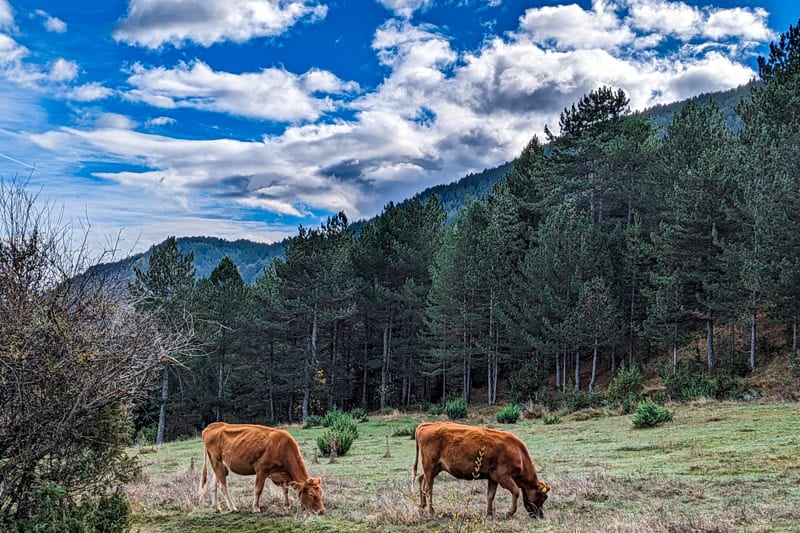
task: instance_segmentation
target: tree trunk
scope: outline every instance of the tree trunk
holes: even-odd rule
[[[574,390],[579,391],[581,387],[580,376],[580,351],[576,349],[575,354],[575,379]]]
[[[751,372],[754,372],[756,369],[756,355],[757,333],[757,316],[754,311],[751,315],[750,342],[750,356],[749,361]]]
[[[793,317],[792,326],[792,351],[795,352],[797,351],[797,329],[798,321],[797,316]]]
[[[274,341],[270,340],[270,355],[269,360],[270,364],[269,383],[269,392],[270,414],[270,422],[273,423],[275,422],[275,407],[274,386],[274,382],[272,370],[272,367],[274,359]]]
[[[390,320],[384,324],[383,331],[383,347],[381,376],[380,399],[380,409],[384,409],[386,406],[386,402],[388,381],[389,361],[389,340]]]
[[[556,352],[555,358],[556,366],[556,390],[560,389],[561,377],[561,376],[560,353]]]
[[[362,407],[367,410],[367,393],[368,371],[368,363],[369,359],[368,352],[368,344],[369,336],[368,323],[365,317],[364,324],[364,362],[363,375],[362,398]]]
[[[595,335],[594,341],[593,352],[592,366],[591,377],[589,385],[589,393],[593,392],[594,387],[596,379],[596,373],[598,354],[598,339]]]
[[[677,372],[678,356],[678,341],[677,328],[675,328],[673,336],[673,355],[672,359],[673,367],[673,373]]]
[[[225,352],[223,348],[220,360],[218,370],[218,382],[217,401],[217,405],[215,409],[216,417],[216,421],[221,421],[222,419],[221,413],[222,409],[223,396],[225,375]]]
[[[612,344],[611,357],[611,371],[613,374],[616,370],[616,344]]]
[[[707,366],[709,371],[714,370],[714,351],[713,328],[713,310],[710,308],[708,308],[707,313],[707,333],[706,337],[707,359]]]
[[[165,365],[164,368],[162,382],[161,401],[156,439],[156,445],[159,445],[163,444],[164,439],[166,412],[166,404],[168,399],[169,387],[169,367]]]
[[[318,313],[317,312],[317,304],[315,303],[313,315],[312,326],[310,338],[310,349],[307,358],[304,371],[304,392],[302,410],[302,417],[304,423],[309,415],[310,400],[312,373],[312,367],[317,356]]]
[[[335,404],[336,373],[337,357],[338,333],[338,321],[334,319],[333,338],[331,344],[331,365],[328,392],[328,410],[332,410]]]

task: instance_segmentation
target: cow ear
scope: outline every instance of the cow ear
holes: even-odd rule
[[[308,478],[310,479],[306,482],[309,484],[315,486],[319,486],[321,483],[321,479],[320,477],[317,477],[313,478]]]
[[[300,490],[303,486],[303,483],[298,482],[296,481],[292,481],[291,483],[291,487],[296,490]]]

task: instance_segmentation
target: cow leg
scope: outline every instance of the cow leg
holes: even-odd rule
[[[254,496],[253,509],[252,509],[254,513],[261,513],[260,504],[260,499],[264,486],[267,477],[264,472],[260,471],[256,473],[256,478],[254,488]]]
[[[238,510],[235,505],[228,492],[226,481],[227,469],[221,461],[214,464],[214,469],[216,477],[221,489],[222,493],[226,500],[229,511],[233,512],[237,512]]]
[[[425,488],[425,496],[426,498],[428,511],[432,514],[434,513],[434,510],[432,502],[432,497],[433,485],[434,479],[438,472],[436,472],[429,474],[426,471],[424,480]]]
[[[209,477],[209,493],[211,497],[211,503],[217,513],[221,512],[221,509],[217,495],[217,483],[215,471],[212,467]]]
[[[284,496],[284,504],[286,508],[289,508],[291,504],[290,505],[289,494],[289,484],[287,483],[282,483],[281,485],[283,490]]]
[[[493,516],[494,512],[493,507],[493,501],[495,497],[498,485],[496,481],[489,479],[487,486],[487,516]]]
[[[520,492],[520,488],[514,481],[511,476],[505,476],[498,479],[498,483],[504,488],[510,491],[512,496],[512,504],[508,514],[509,519],[515,514],[517,507],[517,502]]]
[[[426,507],[427,502],[425,494],[425,473],[419,475],[418,480],[419,485],[420,501],[420,505],[419,503],[420,508],[424,510]]]

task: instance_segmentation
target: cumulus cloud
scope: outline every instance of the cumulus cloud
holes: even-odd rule
[[[95,127],[103,129],[115,129],[126,130],[135,128],[137,124],[127,116],[114,113],[101,113],[95,121]]]
[[[14,20],[13,11],[8,1],[6,0],[0,0],[0,28],[9,28],[14,26]]]
[[[47,75],[50,80],[58,82],[63,82],[70,81],[76,78],[78,74],[78,65],[73,61],[69,61],[62,58],[59,58],[51,64],[50,69]]]
[[[109,97],[113,92],[111,89],[104,86],[99,82],[91,82],[77,86],[68,91],[66,95],[68,99],[83,102],[95,101]]]
[[[166,116],[160,116],[149,119],[145,122],[145,127],[155,127],[168,125],[177,123],[174,118]]]
[[[66,32],[67,28],[66,23],[62,20],[56,17],[52,16],[48,13],[40,9],[34,10],[34,14],[44,18],[43,25],[47,31],[55,33],[62,33]]]
[[[327,71],[311,70],[301,75],[275,68],[253,73],[234,74],[216,71],[203,62],[182,63],[173,68],[133,66],[126,97],[164,109],[188,107],[288,123],[284,130],[255,142],[228,139],[190,140],[138,132],[124,125],[85,130],[66,128],[32,136],[37,145],[93,157],[98,154],[146,169],[97,173],[100,178],[174,197],[211,194],[243,206],[297,218],[315,210],[332,211],[343,209],[353,218],[375,214],[384,202],[512,159],[544,124],[555,125],[562,109],[601,84],[625,89],[636,109],[747,83],[754,73],[738,55],[767,34],[758,32],[760,11],[690,7],[683,3],[660,0],[595,1],[588,11],[575,6],[526,10],[514,31],[484,41],[474,50],[457,52],[443,29],[401,18],[389,19],[376,30],[371,46],[388,73],[378,86],[367,93]],[[348,107],[347,120],[327,113],[336,107]],[[572,32],[563,31],[564,14],[573,16]],[[683,13],[688,19],[680,23],[670,20],[669,12]],[[678,39],[680,46],[661,48],[666,39]],[[743,21],[736,29],[726,17]],[[754,23],[744,32],[750,14]]]
[[[332,95],[341,95],[358,89],[358,85],[351,82],[344,82],[330,72],[313,69],[299,76],[280,68],[268,68],[256,73],[235,74],[215,71],[200,60],[190,64],[181,63],[174,68],[155,67],[148,68],[138,64],[134,65],[132,74],[126,81],[135,88],[124,95],[131,100],[145,102],[153,106],[167,109],[185,107],[222,112],[240,116],[285,122],[316,119],[323,113],[335,109],[336,105]]]
[[[426,8],[432,4],[432,0],[377,0],[379,3],[397,15],[406,19],[411,18],[416,11]]]
[[[223,2],[200,0],[129,0],[127,16],[119,22],[113,34],[116,40],[149,48],[158,48],[167,43],[179,48],[190,42],[206,47],[222,41],[244,42],[254,38],[276,36],[281,34],[301,20],[318,21],[327,15],[327,7],[314,0],[227,0]]]

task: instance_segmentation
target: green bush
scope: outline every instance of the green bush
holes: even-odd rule
[[[304,428],[309,428],[323,426],[324,422],[323,417],[316,415],[309,415],[306,419],[305,423]]]
[[[549,425],[558,424],[562,422],[562,418],[560,416],[556,415],[543,415],[542,420],[545,425]]]
[[[511,404],[503,407],[497,412],[496,417],[497,422],[502,423],[512,424],[516,423],[520,416],[520,411],[519,407],[513,404]]]
[[[381,409],[381,413],[384,415],[391,415],[393,414],[395,410],[394,408],[390,406],[387,406]]]
[[[331,446],[336,449],[337,456],[342,456],[346,455],[357,437],[355,433],[349,430],[335,427],[327,430],[317,437],[317,446],[320,452],[324,456],[330,456]]]
[[[447,402],[447,403],[444,409],[448,417],[452,420],[458,419],[462,419],[467,417],[468,411],[467,406],[463,399],[457,399]]]
[[[722,371],[717,375],[715,380],[716,390],[716,397],[721,400],[725,399],[736,400],[742,400],[750,393],[750,389],[745,384],[741,378],[727,371]]]
[[[393,437],[414,437],[417,425],[413,425],[411,426],[403,426],[394,428],[390,436]]]
[[[126,496],[117,492],[93,498],[85,498],[78,504],[63,487],[52,483],[45,483],[34,488],[32,501],[35,508],[30,510],[29,519],[16,521],[11,524],[11,531],[17,532],[46,533],[56,532],[87,531],[109,532],[129,530],[131,523],[131,511],[129,502]]]
[[[335,409],[326,413],[326,414],[322,421],[323,426],[333,430],[348,432],[353,434],[356,439],[358,436],[358,432],[357,423],[349,413],[343,412]]]
[[[666,389],[667,394],[671,399],[681,401],[691,401],[702,397],[711,398],[717,398],[717,390],[715,382],[711,380],[705,372],[703,363],[696,359],[684,359],[679,361],[674,371],[671,365],[662,369],[661,377]]]
[[[136,445],[141,446],[149,446],[154,444],[155,442],[157,430],[157,426],[152,425],[141,427],[137,432],[135,440]]]
[[[577,391],[570,389],[560,394],[558,398],[560,405],[565,411],[569,413],[590,408],[598,408],[604,406],[607,402],[607,398],[605,394],[599,391],[595,391],[591,393],[586,393],[582,391]]]
[[[643,389],[644,383],[644,379],[641,373],[637,367],[628,367],[622,366],[612,378],[609,384],[607,394],[609,402],[615,406],[621,406],[625,413],[632,413]]]
[[[800,377],[800,351],[793,351],[789,353],[789,366],[792,373],[795,377]]]
[[[441,415],[444,411],[443,407],[440,405],[436,404],[432,404],[427,410],[427,414],[431,416],[437,416]]]
[[[360,407],[355,408],[351,409],[350,414],[352,418],[358,422],[368,422],[368,415],[365,409]]]
[[[635,427],[640,428],[655,427],[671,420],[673,414],[664,407],[657,404],[650,398],[646,398],[638,404],[633,420]]]

